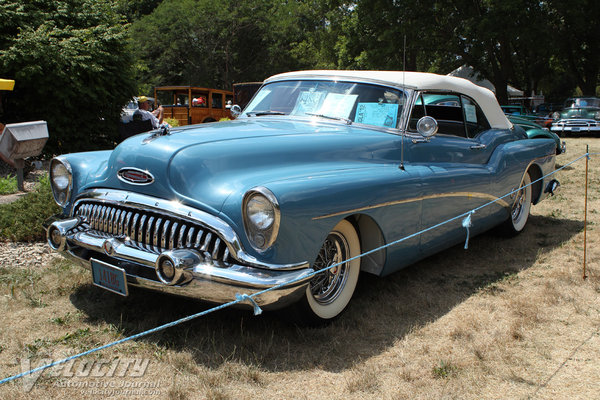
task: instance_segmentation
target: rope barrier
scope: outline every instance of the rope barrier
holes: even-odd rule
[[[235,294],[236,300],[231,301],[212,308],[159,326],[151,329],[104,345],[21,373],[0,380],[0,385],[47,369],[90,354],[133,340],[146,336],[189,321],[219,310],[241,303],[245,301],[249,301],[253,307],[255,316],[261,314],[262,310],[253,298],[307,278],[311,278],[323,272],[341,265],[348,262],[361,258],[415,237],[457,220],[463,217],[462,225],[467,231],[467,236],[464,248],[468,250],[469,233],[469,229],[472,225],[472,216],[475,212],[493,204],[521,190],[525,187],[530,186],[537,182],[555,174],[565,168],[584,158],[589,158],[590,154],[596,155],[600,153],[587,153],[558,168],[546,175],[532,182],[527,185],[514,190],[498,198],[466,212],[422,230],[348,259],[313,272],[303,277],[268,288],[250,295],[246,294]]]

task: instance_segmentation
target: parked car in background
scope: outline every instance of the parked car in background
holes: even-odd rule
[[[557,134],[526,118],[520,116],[512,115],[506,116],[510,122],[524,130],[530,139],[551,139],[555,142],[556,146],[556,155],[563,154],[566,152],[566,143],[563,141],[561,142],[560,138]]]
[[[266,310],[290,306],[289,315],[311,322],[326,322],[340,315],[351,301],[360,273],[384,276],[467,239],[467,231],[460,218],[386,248],[381,247],[487,204],[470,217],[470,236],[500,226],[507,234],[517,234],[525,228],[532,205],[542,201],[558,187],[558,182],[547,176],[555,169],[556,144],[553,140],[529,139],[522,129],[515,129],[505,116],[492,92],[463,79],[426,73],[382,71],[298,71],[269,77],[235,121],[159,130],[127,139],[113,150],[62,155],[51,160],[50,177],[54,198],[63,211],[46,223],[48,243],[54,249],[90,269],[95,285],[126,296],[131,285],[217,303],[233,302],[239,294],[256,295],[253,300]],[[374,251],[362,259],[356,256],[369,251]]]
[[[180,126],[202,123],[218,121],[223,118],[230,118],[229,109],[225,106],[233,100],[233,93],[230,91],[189,86],[163,86],[155,88],[154,95],[163,107],[164,111],[164,118],[176,119]]]
[[[553,112],[553,122],[551,128],[552,131],[558,134],[569,134],[592,133],[596,133],[600,132],[600,99],[595,97],[579,97],[567,99],[561,112]]]
[[[543,127],[549,128],[552,122],[552,119],[534,113],[525,107],[521,105],[504,105],[500,107],[507,116],[517,116],[524,120],[528,120],[540,125]]]
[[[551,116],[554,111],[558,111],[562,109],[562,104],[556,103],[542,103],[537,106],[533,109],[533,113],[536,115],[543,117],[551,117]]]
[[[525,107],[521,105],[502,105],[501,108],[504,113],[508,115],[533,115],[530,110]]]

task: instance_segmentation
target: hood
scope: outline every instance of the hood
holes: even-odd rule
[[[259,117],[232,121],[197,125],[173,129],[170,134],[147,140],[151,135],[141,134],[124,141],[112,152],[103,182],[95,181],[95,186],[111,187],[171,200],[176,200],[217,214],[228,197],[235,193],[240,196],[250,188],[279,180],[334,173],[343,169],[372,167],[372,160],[389,157],[399,159],[400,137],[389,133],[340,124],[266,117]],[[148,185],[129,184],[118,179],[117,172],[123,168],[133,168],[146,171],[154,177],[154,182]],[[397,147],[389,143],[397,140]]]

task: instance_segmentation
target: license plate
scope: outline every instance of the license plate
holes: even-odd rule
[[[572,130],[574,132],[580,131],[580,128],[578,127],[573,127]]]
[[[128,296],[128,290],[125,270],[121,268],[111,265],[102,261],[91,258],[91,261],[93,284],[114,293],[124,296]]]

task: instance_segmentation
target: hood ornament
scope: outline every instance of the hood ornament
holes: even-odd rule
[[[154,179],[153,175],[146,171],[140,169],[128,167],[124,167],[118,171],[117,175],[118,179],[122,181],[130,184],[141,185],[147,185],[153,183]]]
[[[154,130],[150,131],[151,135],[143,140],[141,144],[146,144],[161,136],[166,136],[171,134],[170,125],[163,123],[160,127]]]

